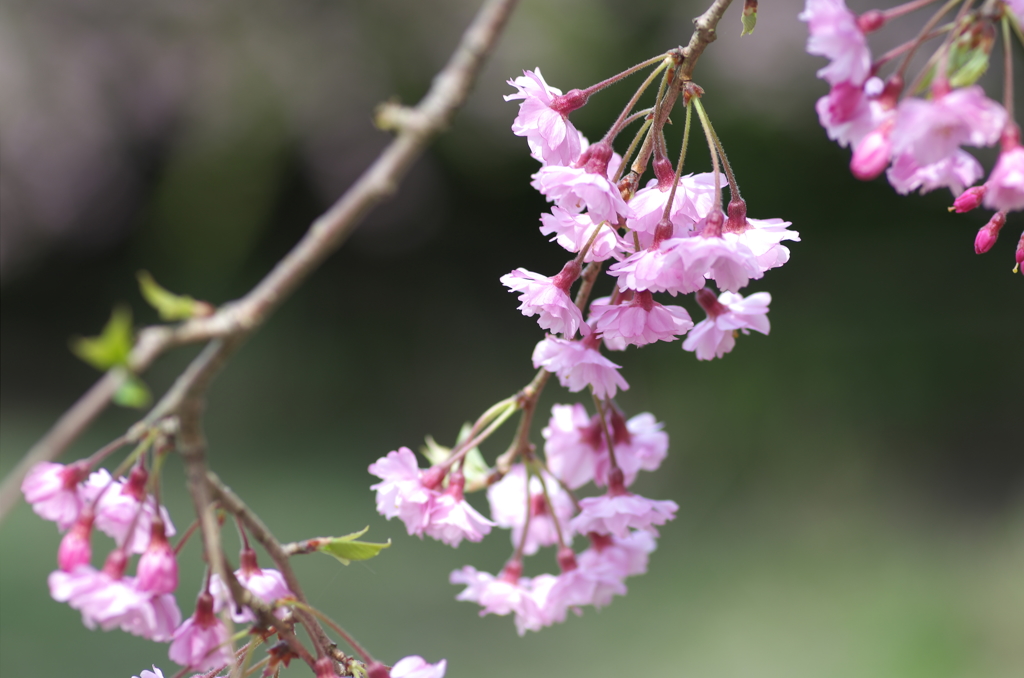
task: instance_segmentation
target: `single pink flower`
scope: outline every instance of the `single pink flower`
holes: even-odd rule
[[[612,153],[609,145],[596,144],[587,150],[592,153],[591,160],[581,167],[545,166],[534,175],[531,185],[556,205],[572,213],[580,213],[585,207],[595,222],[607,221],[613,225],[619,222],[619,216],[627,218],[632,216],[632,212],[622,197],[617,186],[608,179],[608,169]]]
[[[621,538],[626,537],[630,529],[654,531],[654,526],[661,525],[675,517],[678,505],[671,500],[657,501],[629,493],[615,494],[610,487],[610,493],[601,496],[584,498],[580,502],[581,513],[572,521],[571,526],[576,533],[585,534],[592,532],[599,534],[610,534]]]
[[[487,494],[492,517],[497,526],[511,530],[511,541],[514,548],[523,543],[523,555],[533,555],[540,547],[554,545],[558,540],[558,531],[555,525],[555,519],[561,525],[566,526],[575,512],[572,499],[555,479],[545,474],[543,487],[538,476],[531,476],[528,484],[526,469],[523,464],[515,464],[501,480],[488,488]],[[553,515],[546,501],[544,487],[554,508]],[[524,542],[523,532],[528,512],[529,519]]]
[[[589,605],[598,608],[609,605],[614,595],[626,595],[627,589],[622,579],[608,562],[597,560],[587,560],[587,566],[583,568],[569,548],[560,550],[558,558],[562,571],[548,594],[546,612],[553,621],[561,622],[565,620],[567,610],[572,609],[578,614],[582,614],[578,607]]]
[[[698,360],[710,360],[716,357],[721,357],[735,346],[735,332],[739,330],[748,333],[751,329],[767,335],[771,329],[767,313],[771,298],[770,294],[766,292],[755,293],[745,298],[740,295],[724,291],[716,300],[713,293],[708,290],[702,290],[698,295],[698,300],[708,314],[707,318],[692,329],[683,344],[683,349],[687,351],[695,351]]]
[[[414,453],[405,446],[396,451],[392,451],[385,457],[379,459],[368,468],[369,472],[381,478],[382,482],[371,486],[370,490],[377,490],[376,501],[378,512],[389,520],[394,517],[400,517],[407,527],[408,534],[421,536],[426,527],[434,500],[440,494],[435,489],[440,483],[441,477],[427,476],[430,487],[423,484],[425,474],[418,467]]]
[[[651,413],[641,413],[626,421],[621,413],[613,407],[606,415],[611,428],[617,466],[623,474],[624,485],[628,487],[634,482],[640,470],[655,471],[666,457],[669,444],[668,435],[662,430],[663,426]],[[604,434],[600,431],[601,419],[595,414],[588,431],[584,434],[596,448],[594,475],[595,485],[607,486],[612,468]]]
[[[987,98],[981,86],[972,86],[953,90],[947,94],[928,100],[912,97],[905,98],[899,103],[891,138],[893,158],[905,153],[910,154],[918,165],[923,166],[938,162],[952,155],[961,145],[980,146],[990,146],[999,140],[1006,122],[1006,112],[1001,105]]]
[[[65,572],[72,572],[80,565],[89,565],[92,556],[91,543],[91,536],[94,516],[87,508],[68,532],[62,538],[58,551],[58,567]]]
[[[862,85],[857,85],[847,82],[841,82],[833,86],[828,94],[818,100],[815,107],[820,123],[827,133],[828,137],[845,147],[857,144],[883,121],[887,114],[886,108],[871,99],[883,91],[885,85],[877,76],[869,79]]]
[[[733,238],[751,252],[752,258],[747,260],[751,268],[758,271],[762,274],[770,269],[778,267],[788,262],[790,255],[789,249],[780,243],[785,240],[797,242],[800,240],[798,232],[788,229],[791,223],[778,218],[764,219],[757,219],[746,217],[744,212],[743,218],[739,219],[736,229],[722,234],[727,241]]]
[[[646,573],[650,554],[657,548],[655,537],[649,532],[642,530],[632,530],[624,537],[593,534],[588,535],[592,543],[591,547],[579,555],[578,560],[581,567],[595,568],[600,563],[610,568],[621,579]]]
[[[519,298],[521,303],[518,309],[526,316],[539,315],[538,322],[541,328],[571,338],[581,329],[585,335],[590,333],[590,327],[584,322],[582,314],[568,294],[571,285],[579,275],[579,265],[572,261],[554,278],[541,275],[519,268],[502,277],[500,281],[512,291],[521,293]]]
[[[610,361],[585,342],[572,341],[549,336],[537,344],[532,356],[534,368],[543,368],[556,375],[561,385],[574,393],[590,386],[598,398],[605,399],[614,397],[619,389],[626,390],[630,387],[619,373],[619,366]]]
[[[156,595],[173,593],[176,589],[178,584],[178,568],[175,554],[166,537],[164,523],[158,519],[152,522],[152,531],[150,540],[146,550],[141,556],[137,566],[136,575],[136,585],[138,589]]]
[[[692,174],[680,178],[668,218],[675,225],[676,235],[681,235],[692,229],[696,221],[703,217],[707,210],[702,215],[700,208],[706,203],[710,204],[713,200],[713,184],[709,186],[703,182],[704,177],[700,174],[700,180],[696,180]],[[626,226],[631,230],[652,235],[663,216],[671,188],[671,183],[662,189],[657,179],[652,179],[645,188],[638,190],[628,203],[634,215],[626,220]]]
[[[153,665],[153,671],[145,670],[141,672],[140,676],[133,676],[133,678],[164,678],[162,671],[158,668]]]
[[[817,76],[834,85],[844,81],[859,85],[869,78],[872,60],[866,37],[856,17],[847,7],[843,0],[807,0],[804,11],[799,15],[799,19],[808,23],[809,35],[806,49],[808,53],[829,58],[831,63],[818,71]]]
[[[183,622],[174,633],[169,650],[169,658],[182,666],[199,671],[208,671],[218,669],[233,662],[230,639],[226,628],[213,612],[213,597],[205,591],[198,596],[195,613]]]
[[[978,231],[975,242],[975,250],[977,254],[981,254],[990,250],[994,245],[998,238],[999,232],[1006,222],[1006,212],[996,212],[990,220]]]
[[[464,482],[461,473],[452,473],[449,480],[449,486],[434,502],[424,531],[429,536],[455,548],[465,539],[474,542],[480,542],[495,524],[478,512],[464,499],[462,490]]]
[[[573,405],[556,404],[552,408],[552,415],[547,426],[542,431],[542,435],[545,440],[544,451],[547,467],[552,474],[571,489],[576,489],[593,480],[596,454],[590,439],[582,434],[592,421],[583,405],[577,403]]]
[[[96,528],[113,538],[119,544],[124,544],[130,553],[143,553],[148,545],[152,530],[152,523],[157,514],[154,496],[145,494],[144,470],[140,474],[138,466],[130,476],[127,482],[120,479],[112,479],[109,472],[102,468],[91,474],[79,491],[84,502],[96,502]],[[164,524],[165,534],[172,537],[176,532],[166,507],[160,507],[159,515]],[[129,540],[128,533],[134,523],[134,530]]]
[[[555,205],[551,212],[542,214],[540,231],[544,235],[554,236],[550,239],[570,252],[578,252],[590,241],[591,245],[583,259],[584,262],[603,261],[613,257],[617,259],[623,256],[627,249],[627,245],[612,227],[605,222],[595,222],[589,214],[574,214]],[[595,229],[600,229],[595,237]]]
[[[985,185],[968,188],[955,199],[952,210],[958,213],[963,213],[971,211],[981,206],[986,190]]]
[[[32,505],[33,511],[42,518],[56,522],[61,531],[68,529],[78,519],[83,504],[79,494],[78,484],[88,475],[88,463],[83,460],[67,466],[60,464],[44,462],[35,465],[27,474],[21,485],[21,489],[27,502]]]
[[[549,86],[544,80],[539,69],[532,71],[524,71],[524,75],[508,81],[518,92],[504,96],[505,101],[522,100],[519,112],[512,126],[514,135],[526,137],[533,157],[547,165],[569,165],[580,156],[582,142],[581,135],[566,117],[578,101],[562,96],[561,90]]]
[[[939,188],[946,187],[955,195],[963,193],[966,187],[977,181],[983,174],[982,166],[972,155],[960,149],[956,149],[952,154],[934,163],[923,166],[919,165],[909,152],[896,157],[886,174],[890,183],[898,193],[905,195],[917,189],[923,194]]]
[[[391,669],[390,674],[390,678],[443,678],[446,670],[446,660],[444,659],[435,664],[431,664],[427,662],[422,657],[413,655],[406,657],[398,661]]]
[[[240,557],[240,568],[234,572],[236,579],[257,598],[268,604],[273,604],[275,601],[295,597],[287,585],[281,572],[275,569],[261,568],[257,565],[255,552],[250,548],[243,548]],[[256,615],[247,607],[237,608],[233,602],[230,592],[218,575],[213,574],[210,583],[210,592],[214,599],[214,612],[218,613],[226,606],[230,606],[233,621],[240,624],[256,622]],[[274,611],[277,618],[283,618],[289,610],[283,606]]]
[[[1020,210],[1024,209],[1024,147],[1017,145],[1002,152],[991,174],[985,184],[986,190],[983,201],[984,205],[991,209],[1004,212]]]
[[[534,593],[538,579],[542,585],[537,590],[544,593],[547,580],[541,577],[532,579],[521,577],[522,565],[516,562],[510,562],[497,577],[488,573],[478,571],[469,565],[452,572],[450,576],[450,583],[468,587],[456,596],[456,600],[474,602],[481,606],[480,616],[491,614],[502,616],[514,614],[518,635],[523,636],[527,630],[537,631],[551,623],[544,611],[543,601]]]
[[[704,271],[688,268],[684,263],[681,256],[680,244],[694,238],[682,237],[665,239],[657,245],[634,254],[609,268],[609,275],[617,278],[620,290],[667,292],[673,295],[691,293],[705,285]]]
[[[622,350],[628,345],[641,346],[659,341],[674,341],[676,337],[686,333],[694,324],[685,308],[678,306],[664,306],[654,301],[650,292],[635,292],[630,301],[613,305],[606,303],[611,299],[595,300],[590,306],[591,313],[590,322],[596,331],[600,332],[607,346],[615,350]]]
[[[891,160],[893,152],[891,137],[894,120],[891,116],[886,118],[876,127],[862,138],[855,144],[850,163],[851,172],[857,179],[868,181],[878,177],[888,166]]]

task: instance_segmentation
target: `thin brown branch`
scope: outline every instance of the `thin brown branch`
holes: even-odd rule
[[[395,193],[399,183],[433,138],[446,129],[465,100],[518,0],[487,0],[469,26],[448,63],[434,79],[430,89],[417,106],[409,108],[386,104],[378,114],[378,125],[397,132],[394,140],[335,204],[316,220],[294,248],[244,297],[221,307],[213,316],[192,319],[173,327],[150,327],[141,331],[128,363],[134,373],[142,373],[159,355],[172,348],[215,338],[243,337],[262,324],[346,239],[372,208]],[[21,482],[33,464],[58,458],[107,406],[124,377],[109,371],[61,417],[52,429],[36,443],[0,486],[0,522],[16,503]],[[207,372],[193,363],[147,418],[147,422],[175,411],[183,394],[194,390],[189,380],[203,381]],[[198,359],[219,366],[231,352],[227,345],[211,344],[212,355],[205,352]]]
[[[717,38],[716,28],[718,23],[733,0],[717,0],[701,15],[693,20],[695,30],[688,45],[684,50],[685,59],[680,69],[680,79],[684,81],[690,80],[697,62],[706,47]]]

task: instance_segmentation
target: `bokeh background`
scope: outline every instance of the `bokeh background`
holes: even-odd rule
[[[449,676],[592,676],[1004,678],[1024,676],[1024,285],[1009,272],[1022,217],[1013,214],[993,252],[976,257],[972,241],[984,215],[947,215],[948,193],[898,198],[883,180],[860,184],[847,172],[848,152],[828,142],[813,113],[821,61],[805,55],[799,1],[765,3],[755,35],[740,40],[739,7],[733,7],[697,72],[706,103],[736,169],[753,217],[786,217],[802,235],[789,264],[750,286],[773,294],[771,335],[744,337],[725,359],[700,364],[674,344],[629,351],[619,357],[632,388],[618,400],[629,415],[649,410],[666,423],[673,449],[661,472],[639,479],[637,492],[679,502],[678,518],[664,529],[648,575],[630,580],[627,598],[521,639],[508,618],[478,618],[476,605],[456,602],[447,573],[467,563],[494,573],[512,550],[504,532],[456,549],[413,538],[375,514],[367,464],[401,445],[417,447],[427,433],[450,445],[460,425],[530,380],[529,354],[541,333],[497,278],[517,266],[553,274],[565,257],[536,230],[544,202],[527,184],[535,163],[508,129],[517,107],[502,101],[506,79],[537,65],[555,87],[583,87],[687,39],[703,3],[647,0],[524,0],[464,110],[408,177],[397,198],[373,212],[357,233],[241,351],[212,387],[207,418],[211,463],[285,541],[370,528],[369,538],[394,540],[379,559],[346,567],[319,555],[295,561],[311,598],[386,662],[411,654],[449,661]],[[6,471],[97,375],[67,350],[69,336],[97,334],[117,301],[131,304],[139,325],[157,320],[139,296],[133,274],[145,268],[170,289],[219,303],[239,296],[255,283],[389,140],[370,123],[374,105],[391,97],[412,103],[421,96],[476,8],[469,0],[292,1],[6,0],[0,7],[0,267],[2,274],[0,471]],[[0,528],[0,673],[4,678],[129,677],[154,664],[174,675],[165,647],[122,634],[86,631],[76,612],[49,599],[45,575],[53,569],[59,534],[22,504]],[[632,91],[624,84],[594,97],[573,119],[592,139],[600,136]],[[125,429],[139,414],[112,409],[70,450],[69,459],[86,455]],[[170,462],[163,491],[180,530],[191,521],[180,466]],[[187,616],[201,577],[196,543],[185,548],[179,603]],[[158,394],[197,350],[185,349],[163,358],[144,378]],[[916,17],[878,37],[881,50],[914,29]],[[690,147],[694,172],[710,167],[699,136]],[[555,384],[542,405],[575,400]],[[528,566],[537,572],[555,567],[545,551]],[[508,441],[504,432],[483,450],[492,459]]]

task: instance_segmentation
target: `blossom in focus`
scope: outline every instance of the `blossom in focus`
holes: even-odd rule
[[[574,518],[571,524],[573,530],[580,534],[586,534],[592,532],[602,535],[610,534],[622,538],[628,535],[630,529],[653,531],[655,527],[675,518],[678,505],[671,500],[657,501],[633,494],[610,492],[602,496],[580,499],[580,514]]]
[[[588,214],[575,214],[555,205],[550,212],[542,214],[540,232],[544,235],[554,236],[550,239],[570,252],[577,253],[590,241],[591,245],[583,259],[584,262],[603,261],[613,257],[622,258],[626,250],[626,244],[613,228],[608,226],[606,222],[596,221]],[[595,229],[600,229],[595,237]]]
[[[738,329],[746,333],[751,329],[765,334],[769,334],[770,324],[766,314],[772,297],[766,292],[759,292],[746,297],[729,292],[723,292],[716,300],[710,291],[704,289],[698,296],[698,300],[709,316],[692,329],[683,344],[683,349],[687,351],[695,351],[698,360],[710,360],[716,357],[721,357],[735,346],[735,334]]]
[[[626,390],[630,387],[618,371],[619,367],[584,342],[572,341],[549,336],[535,346],[532,358],[534,368],[543,368],[556,375],[561,385],[574,393],[590,386],[598,398],[605,399],[614,397],[619,389]]]
[[[446,660],[444,659],[435,664],[431,664],[427,662],[422,657],[414,655],[401,659],[391,668],[390,675],[391,678],[443,678],[446,670]]]
[[[667,292],[672,295],[693,293],[705,285],[704,271],[688,266],[683,262],[680,249],[681,243],[691,240],[696,240],[696,237],[668,238],[654,247],[636,253],[609,268],[609,275],[617,277],[620,290]]]
[[[194,614],[183,622],[174,633],[169,650],[170,659],[183,666],[196,671],[209,671],[225,666],[234,661],[227,629],[213,612],[213,599],[209,593],[203,591],[198,598]]]
[[[573,280],[561,273],[553,278],[538,274],[519,268],[502,277],[500,281],[512,291],[521,293],[519,298],[521,303],[518,309],[526,316],[539,315],[538,322],[541,328],[571,338],[582,328],[583,334],[589,334],[590,329],[583,319],[582,313],[567,293]]]
[[[987,207],[999,211],[1014,211],[1024,209],[1024,147],[1016,145],[1011,148],[1002,152],[991,174],[985,184],[986,190],[982,203]]]
[[[575,512],[571,498],[557,481],[544,473],[544,487],[537,475],[531,475],[528,484],[526,467],[522,464],[515,464],[501,480],[488,488],[487,494],[493,519],[499,527],[511,529],[511,541],[515,549],[523,542],[523,555],[533,555],[540,547],[554,545],[558,540],[558,532],[553,521],[558,520],[561,525],[566,526]],[[553,516],[545,498],[545,488],[555,511]],[[528,511],[529,519],[524,542],[523,533],[525,524]],[[566,542],[571,542],[571,535],[566,535]]]
[[[570,165],[581,153],[581,135],[563,113],[551,108],[556,98],[562,94],[561,90],[549,86],[544,80],[539,69],[524,71],[524,75],[507,82],[519,91],[504,97],[505,101],[522,100],[519,112],[512,126],[514,135],[526,137],[533,157],[546,165]]]
[[[694,325],[685,308],[678,306],[664,306],[654,301],[650,292],[634,292],[632,300],[614,305],[609,305],[610,298],[594,300],[590,308],[590,323],[595,330],[601,333],[606,345],[612,350],[622,350],[628,345],[641,346],[659,341],[674,341],[677,336],[684,334]]]
[[[34,512],[44,519],[56,522],[61,531],[68,529],[77,519],[82,508],[82,501],[79,496],[78,485],[88,474],[88,466],[81,462],[67,466],[55,463],[41,462],[33,467],[22,481],[21,488],[26,500],[32,507]]]
[[[623,199],[617,186],[602,174],[590,172],[583,168],[556,166],[545,166],[533,175],[532,185],[550,201],[571,213],[578,213],[586,209],[594,222],[607,221],[612,224],[618,223],[620,215],[624,217],[632,217],[632,211]]]
[[[866,37],[858,24],[857,18],[846,6],[844,0],[807,0],[804,11],[799,15],[799,19],[808,23],[809,35],[806,49],[808,53],[828,58],[832,62],[818,71],[817,76],[834,85],[843,82],[859,85],[864,83],[870,74],[872,60]]]

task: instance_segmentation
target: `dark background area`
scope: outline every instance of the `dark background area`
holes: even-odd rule
[[[311,599],[387,662],[410,654],[449,659],[449,676],[575,675],[940,677],[1020,675],[1024,667],[1024,457],[1021,453],[1024,286],[1010,271],[1022,217],[1014,213],[993,251],[977,257],[971,244],[984,214],[950,215],[948,192],[900,198],[883,180],[860,184],[847,171],[849,152],[829,143],[812,110],[826,86],[812,77],[821,62],[804,54],[798,2],[763,8],[756,34],[739,41],[738,7],[731,10],[696,74],[754,217],[784,217],[802,234],[789,263],[748,288],[772,293],[771,335],[743,337],[725,359],[699,363],[676,342],[614,355],[631,387],[618,400],[628,414],[650,411],[666,424],[673,446],[661,472],[640,479],[637,492],[680,503],[678,518],[664,530],[648,575],[630,581],[630,594],[604,609],[519,640],[509,618],[478,618],[476,605],[457,603],[447,573],[467,563],[494,573],[511,552],[505,533],[457,549],[412,538],[375,514],[367,464],[402,445],[416,448],[427,433],[450,445],[460,426],[531,379],[530,352],[542,333],[497,279],[516,266],[553,275],[565,257],[536,230],[544,202],[527,184],[536,164],[508,129],[516,110],[504,80],[538,64],[550,83],[565,90],[590,84],[688,38],[699,3],[525,1],[453,129],[415,167],[395,200],[381,207],[239,353],[212,387],[207,417],[211,464],[286,541],[371,527],[368,537],[395,541],[377,560],[347,567],[313,555],[296,562]],[[69,336],[97,334],[117,301],[132,305],[138,325],[157,321],[138,294],[134,274],[144,268],[170,289],[219,303],[241,296],[276,262],[389,139],[370,125],[373,105],[393,95],[409,103],[420,97],[474,10],[474,3],[181,3],[49,2],[6,3],[0,57],[2,272],[0,469],[5,472],[98,375],[66,349]],[[49,599],[46,583],[60,535],[21,505],[0,530],[0,674],[6,676],[131,676],[154,663],[174,675],[165,647],[121,634],[86,631],[74,611]],[[597,95],[572,118],[591,139],[599,137],[632,92],[627,83]],[[138,412],[109,410],[66,457],[86,456],[136,420]],[[196,543],[186,547],[178,602],[187,617],[202,573]],[[143,378],[158,395],[197,350],[184,349],[162,358]],[[163,487],[179,530],[190,521],[179,465],[172,461]],[[699,135],[690,144],[694,172],[710,166]],[[553,384],[540,410],[576,398]],[[492,460],[511,435],[501,432],[483,451]],[[538,571],[555,568],[546,550],[528,566]]]

